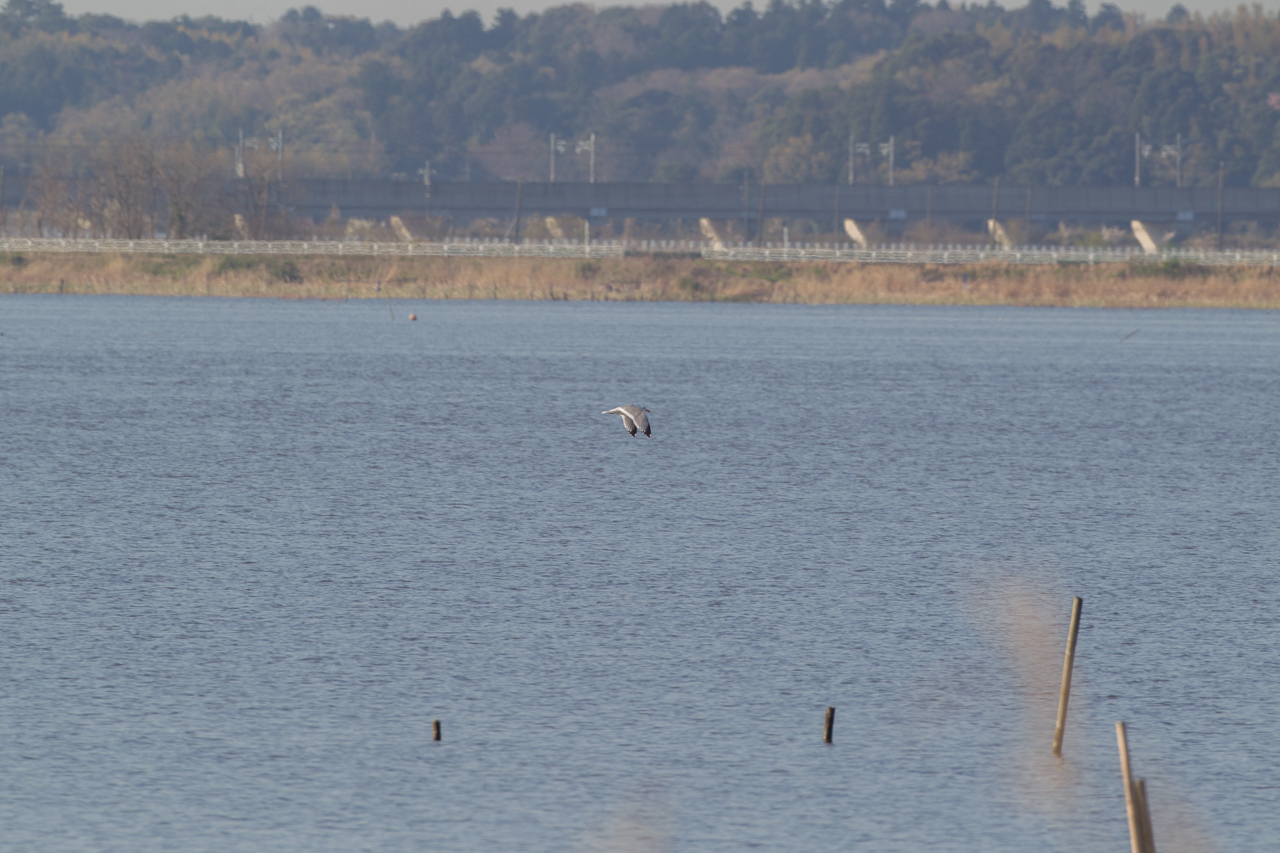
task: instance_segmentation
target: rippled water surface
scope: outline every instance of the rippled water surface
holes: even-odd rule
[[[1280,317],[1272,313],[557,303],[344,303],[5,296],[0,313],[0,849],[19,851],[1092,851],[1128,849],[1113,722],[1127,721],[1135,771],[1147,779],[1161,852],[1268,850],[1280,835],[1280,630],[1276,625],[1280,492]],[[1085,602],[1064,762],[1048,756],[1071,595]],[[632,401],[651,407],[654,439],[631,439],[604,409]],[[820,742],[826,706],[837,707],[834,746]]]

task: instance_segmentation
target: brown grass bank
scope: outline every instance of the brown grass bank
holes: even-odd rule
[[[644,301],[725,301],[826,304],[839,303],[948,304],[1098,307],[1197,307],[1280,308],[1280,274],[1273,268],[1204,268],[1173,263],[1143,264],[1024,266],[995,263],[964,266],[870,265],[824,262],[755,263],[710,261],[695,257],[648,255],[592,261],[524,258],[361,258],[0,254],[0,292],[262,297],[298,299],[373,298]]]

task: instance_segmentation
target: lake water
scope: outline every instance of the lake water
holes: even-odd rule
[[[477,302],[415,303],[4,296],[0,314],[0,849],[16,851],[1124,851],[1128,843],[1113,724],[1126,720],[1135,773],[1147,779],[1160,851],[1272,849],[1280,835],[1280,630],[1276,623],[1280,530],[1280,314],[1264,312]],[[1085,599],[1064,761],[1049,755],[1071,595]],[[632,439],[605,409],[633,401],[652,408],[653,440]],[[821,743],[826,706],[837,707],[834,745]]]

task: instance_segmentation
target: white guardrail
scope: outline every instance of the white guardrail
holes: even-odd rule
[[[742,261],[840,261],[868,263],[915,264],[971,264],[993,262],[1024,264],[1084,264],[1176,261],[1190,265],[1235,266],[1280,266],[1280,251],[1167,249],[1148,254],[1139,248],[1071,248],[1026,246],[1007,249],[964,245],[943,246],[890,245],[869,247],[805,244],[791,247],[709,247],[701,252],[707,259]]]
[[[0,238],[0,253],[74,253],[329,256],[421,257],[525,257],[585,259],[619,257],[629,252],[699,254],[706,259],[732,261],[826,261],[905,264],[973,264],[995,262],[1022,264],[1084,264],[1176,261],[1190,265],[1229,266],[1280,266],[1280,250],[1204,250],[1172,248],[1149,254],[1138,248],[1013,247],[1008,249],[968,245],[924,246],[905,244],[862,248],[852,244],[793,243],[788,245],[736,246],[688,240],[597,241],[530,241],[518,243],[478,238],[437,242],[296,241],[120,240],[114,239]]]
[[[622,256],[626,250],[620,245],[593,241],[589,246],[562,241],[558,242],[521,243],[473,241],[385,243],[360,241],[235,241],[26,238],[0,238],[0,253],[42,252],[56,253],[172,254],[227,255],[348,256],[425,257],[510,257],[597,258]]]

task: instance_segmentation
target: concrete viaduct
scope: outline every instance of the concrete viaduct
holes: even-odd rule
[[[342,218],[384,219],[392,215],[445,215],[462,218],[572,215],[591,219],[630,218],[647,221],[698,220],[742,221],[750,234],[760,218],[875,221],[888,225],[933,220],[981,225],[989,221],[1027,220],[1047,224],[1066,223],[1128,225],[1135,220],[1162,226],[1209,226],[1241,220],[1280,226],[1280,188],[1112,188],[1085,188],[1002,186],[829,186],[786,184],[739,186],[716,184],[458,182],[425,184],[411,181],[307,179],[287,183],[281,198],[296,215],[323,221],[336,207]]]
[[[1254,221],[1265,227],[1280,226],[1280,188],[1182,188],[975,186],[770,185],[532,182],[437,182],[430,185],[408,180],[301,178],[270,184],[266,196],[295,215],[320,222],[337,212],[341,219],[385,220],[392,216],[444,215],[458,219],[494,218],[514,222],[518,217],[571,215],[596,220],[736,222],[741,233],[754,236],[762,219],[812,220],[849,233],[856,241],[859,223],[878,222],[884,231],[897,234],[910,225],[930,220],[990,229],[998,241],[1001,237],[1000,223],[1023,219],[1050,229],[1059,223],[1132,227],[1140,242],[1143,238],[1134,223],[1145,223],[1166,232],[1212,229],[1236,221]],[[11,175],[2,186],[4,209],[33,209],[38,205],[25,175]],[[253,194],[243,182],[233,180],[224,185],[223,201],[234,209]]]

